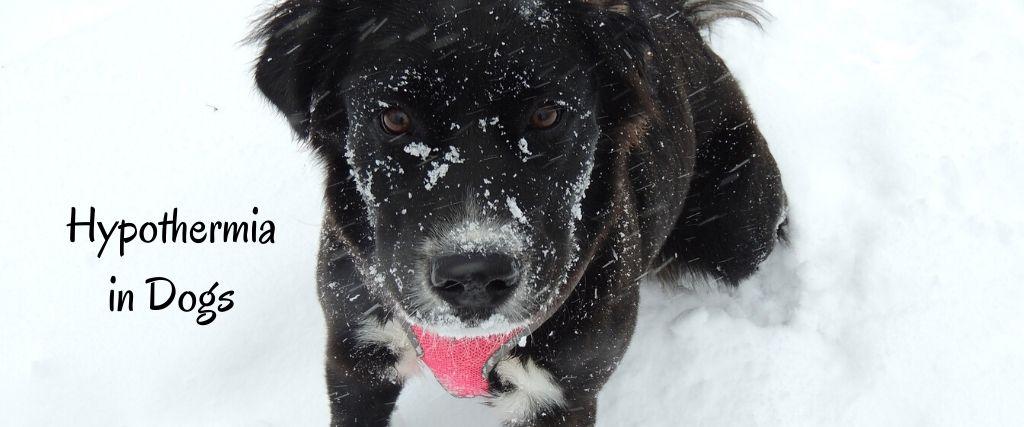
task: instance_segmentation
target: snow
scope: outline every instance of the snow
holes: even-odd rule
[[[511,253],[521,253],[528,245],[527,235],[509,224],[497,225],[489,222],[473,221],[463,221],[453,226],[451,231],[447,233],[446,239],[451,240],[457,250],[468,252],[480,252],[485,250],[494,251],[502,250]]]
[[[506,199],[506,204],[509,211],[513,218],[522,224],[527,224],[527,219],[525,215],[518,205],[517,201],[515,197],[508,196]]]
[[[533,154],[529,149],[528,141],[524,138],[520,138],[517,143],[517,147],[521,153],[521,158],[523,162],[526,162]]]
[[[430,156],[432,149],[424,144],[420,142],[411,142],[403,148],[403,151],[415,157],[418,157],[425,160]]]
[[[600,397],[599,418],[602,426],[747,425],[1024,425],[1024,309],[1019,264],[1024,252],[1024,202],[1021,195],[1024,124],[1019,115],[1024,67],[1024,6],[1018,1],[769,1],[763,4],[775,17],[763,34],[745,23],[722,23],[710,37],[743,85],[781,168],[791,203],[792,245],[776,252],[760,272],[733,294],[688,281],[691,291],[645,287],[639,329],[625,360]],[[173,7],[139,2],[62,0],[8,7],[0,17],[0,208],[0,293],[0,399],[9,425],[327,425],[328,409],[322,370],[325,335],[313,279],[322,205],[322,167],[292,139],[284,120],[257,96],[248,75],[255,49],[239,45],[261,2],[184,0]],[[278,225],[275,245],[139,245],[124,256],[95,257],[96,244],[68,241],[66,224],[71,206],[96,208],[113,219],[148,218],[175,207],[196,219],[247,218],[253,206]],[[145,278],[167,276],[183,290],[234,290],[236,306],[205,327],[195,325],[195,313],[157,312],[109,313],[105,305],[111,274],[145,306]],[[395,425],[496,425],[495,416],[476,401],[451,399],[428,376],[413,379],[400,399]]]
[[[506,316],[499,314],[495,314],[473,326],[468,325],[454,315],[433,316],[428,319],[415,319],[407,316],[407,321],[414,324],[418,324],[434,335],[447,338],[477,338],[508,334],[524,329],[527,324],[511,322]]]
[[[427,173],[424,187],[426,190],[430,190],[436,186],[437,182],[447,174],[449,168],[449,164],[436,162],[431,162],[431,169]]]
[[[492,126],[498,125],[500,121],[500,117],[492,117],[488,118],[482,118],[478,120],[478,126],[482,132],[487,132],[487,128],[489,125]]]
[[[465,162],[465,159],[461,158],[461,154],[457,148],[453,146],[449,146],[449,151],[445,154],[444,159],[446,161],[453,164],[460,164]]]

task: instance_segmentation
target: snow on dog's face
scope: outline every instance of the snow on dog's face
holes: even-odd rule
[[[632,70],[620,62],[639,60],[645,53],[620,43],[630,40],[629,28],[613,21],[626,10],[613,2],[537,0],[492,1],[307,1],[291,1],[268,16],[258,36],[267,40],[256,74],[261,90],[287,114],[295,130],[310,141],[327,166],[327,202],[338,232],[361,260],[361,274],[386,305],[396,306],[410,322],[455,334],[501,332],[521,327],[556,304],[570,289],[583,242],[587,201],[602,142],[611,140],[603,130],[627,115],[636,91],[608,77],[608,67]],[[598,53],[595,44],[612,54]],[[607,31],[606,39],[592,32]]]
[[[589,183],[599,133],[592,80],[559,24],[541,21],[542,11],[493,6],[458,11],[444,7],[423,13],[419,19],[396,15],[379,17],[380,28],[368,33],[353,53],[348,71],[340,82],[349,127],[344,142],[345,157],[374,231],[373,262],[385,276],[384,284],[414,322],[436,327],[508,329],[534,315],[564,281],[577,252],[576,222],[581,218],[581,203]],[[492,27],[509,27],[501,32]]]

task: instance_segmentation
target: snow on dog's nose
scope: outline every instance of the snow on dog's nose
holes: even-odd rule
[[[520,275],[519,267],[514,259],[508,255],[498,254],[464,253],[440,257],[434,260],[431,265],[430,281],[432,290],[445,301],[457,309],[480,313],[489,313],[506,301],[519,283]]]

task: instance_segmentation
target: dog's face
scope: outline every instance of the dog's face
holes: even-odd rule
[[[503,2],[409,2],[361,7],[372,10],[348,36],[333,28],[315,7],[284,22],[268,36],[271,49],[275,36],[308,25],[314,30],[279,44],[279,53],[318,55],[320,71],[304,85],[310,87],[310,109],[289,115],[294,125],[307,133],[327,163],[329,201],[351,184],[368,223],[365,275],[415,323],[434,327],[503,329],[519,326],[546,309],[558,294],[564,292],[581,249],[583,209],[609,109],[608,102],[629,97],[605,92],[611,84],[599,71],[602,58],[590,49],[575,21],[581,13],[537,0]],[[266,94],[274,82],[260,76],[266,51],[256,74]],[[301,43],[320,39],[326,44],[316,51]],[[334,13],[359,13],[358,1]],[[337,218],[344,228],[353,218]],[[281,97],[293,96],[296,89],[289,88]]]
[[[438,11],[438,24],[402,21],[402,16],[388,17],[391,27],[368,34],[355,52],[343,82],[349,126],[344,142],[346,153],[374,231],[375,251],[373,261],[405,311],[416,321],[431,325],[475,326],[483,322],[519,324],[535,312],[565,280],[577,250],[576,221],[580,219],[582,198],[589,183],[599,132],[596,116],[595,83],[582,65],[583,59],[560,26],[540,23],[523,11],[495,8],[474,8],[461,13]],[[510,30],[495,30],[492,26],[505,26]]]

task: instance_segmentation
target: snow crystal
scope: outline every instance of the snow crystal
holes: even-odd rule
[[[520,17],[528,21],[534,20],[543,24],[549,22],[551,19],[551,12],[544,8],[541,0],[521,0],[518,7]]]
[[[422,143],[418,142],[412,142],[404,147],[403,151],[409,154],[422,159],[422,160],[426,160],[429,156],[432,150],[431,148]]]
[[[459,164],[464,163],[465,160],[461,158],[459,150],[455,146],[450,146],[449,151],[445,154],[444,159],[446,161],[453,164]]]
[[[591,182],[591,177],[594,164],[593,160],[587,159],[583,172],[572,186],[571,190],[572,198],[570,208],[570,212],[575,220],[582,220],[582,204],[585,193],[589,187]],[[570,228],[575,231],[575,223],[573,223]]]
[[[495,314],[474,325],[470,325],[452,314],[438,314],[426,319],[417,319],[404,314],[409,322],[420,325],[431,332],[440,336],[454,338],[468,338],[503,334],[529,326],[521,322],[512,322],[502,314]]]
[[[522,155],[521,158],[523,162],[526,162],[533,153],[529,149],[527,140],[524,138],[522,138],[518,141],[517,145]]]
[[[354,182],[357,191],[362,198],[367,215],[367,218],[371,226],[375,226],[377,219],[377,211],[378,203],[371,190],[373,181],[373,176],[371,171],[363,171],[358,165],[355,159],[357,155],[351,144],[346,144],[344,155],[349,166],[349,178]],[[359,127],[357,125],[353,127],[353,132],[359,132]]]
[[[452,243],[452,250],[463,252],[477,252],[498,251],[510,253],[521,253],[529,243],[528,237],[510,224],[498,224],[486,221],[468,220],[459,223],[450,230],[444,238]]]
[[[510,212],[517,221],[523,224],[527,224],[527,220],[524,214],[518,205],[516,198],[510,196],[506,198],[506,203],[508,208]]]
[[[426,190],[431,190],[435,186],[439,179],[443,178],[447,174],[449,167],[449,165],[445,163],[435,162],[431,162],[432,169],[427,172],[427,175],[425,187]]]
[[[498,124],[500,120],[499,117],[492,117],[490,118],[482,118],[478,120],[478,125],[482,132],[486,132],[488,125],[493,126]]]

